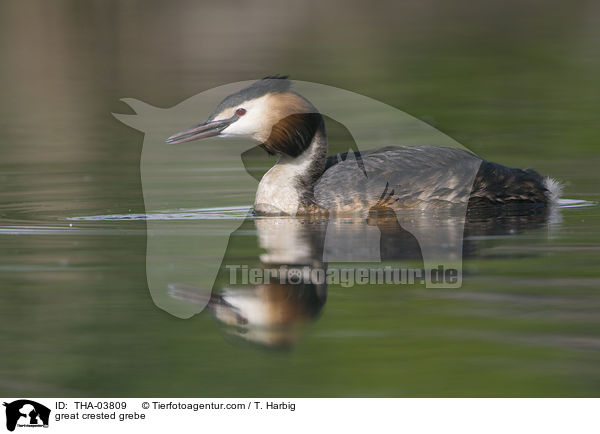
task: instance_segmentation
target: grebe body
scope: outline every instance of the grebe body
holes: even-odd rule
[[[224,99],[209,118],[200,124],[169,137],[167,143],[180,143],[213,136],[228,137],[234,136],[248,137],[256,142],[268,152],[279,156],[277,163],[261,178],[255,198],[254,211],[260,214],[284,214],[341,213],[364,212],[375,207],[424,209],[455,204],[484,205],[527,204],[546,206],[558,197],[560,190],[558,184],[550,178],[545,178],[532,169],[515,169],[484,160],[468,151],[454,148],[433,146],[391,146],[383,148],[328,156],[327,137],[323,118],[315,106],[291,89],[291,82],[285,77],[268,77]]]

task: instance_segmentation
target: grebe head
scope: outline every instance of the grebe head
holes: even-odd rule
[[[307,100],[290,89],[292,83],[285,77],[274,76],[265,78],[254,83],[248,87],[226,97],[217,107],[211,116],[204,122],[169,137],[166,141],[171,145],[215,136],[222,137],[247,137],[261,144],[268,152],[287,155],[295,157],[301,154],[308,146],[318,128],[322,126],[322,118],[317,109]]]

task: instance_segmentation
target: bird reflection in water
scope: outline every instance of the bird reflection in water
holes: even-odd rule
[[[328,271],[328,262],[345,262],[345,267],[351,267],[358,262],[377,262],[371,266],[392,265],[398,267],[424,268],[422,248],[412,231],[431,232],[436,240],[442,238],[444,231],[448,232],[445,243],[461,243],[463,258],[479,257],[478,245],[493,236],[508,235],[545,226],[551,218],[547,209],[531,207],[501,208],[469,207],[465,221],[446,216],[434,218],[429,215],[412,215],[401,219],[393,210],[383,207],[370,210],[366,218],[331,219],[314,217],[261,217],[248,219],[231,235],[226,254],[208,304],[208,310],[222,327],[225,334],[235,342],[246,342],[265,349],[291,349],[305,333],[308,325],[320,317],[327,299],[328,284],[326,280],[312,278],[314,270]],[[171,285],[170,296],[193,303],[194,289],[181,285]],[[257,281],[248,280],[251,270],[262,270]],[[464,221],[464,231],[458,239],[451,235]],[[269,276],[265,270],[279,269],[279,274]],[[301,271],[303,278],[289,275]]]
[[[273,217],[246,221],[231,237],[218,281],[225,281],[224,285],[214,287],[208,307],[227,334],[267,348],[291,348],[303,332],[304,326],[318,318],[327,299],[327,281],[312,281],[309,276],[293,275],[301,270],[305,275],[314,270],[326,270],[327,265],[322,261],[327,220]],[[239,272],[240,259],[252,270],[278,270],[279,274],[263,279],[257,283],[243,283],[249,280]],[[240,258],[239,253],[249,242],[258,242],[259,249],[263,251],[257,259]],[[258,235],[248,240],[248,233]]]

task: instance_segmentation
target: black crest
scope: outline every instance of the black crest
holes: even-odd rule
[[[281,93],[289,91],[292,84],[287,75],[282,76],[278,75],[266,77],[239,91],[226,97],[217,107],[214,112],[213,116],[228,108],[237,106],[246,101],[255,99],[270,93]]]
[[[263,80],[272,79],[288,80],[289,79],[289,75],[284,75],[274,74],[276,75],[267,76],[263,78]]]

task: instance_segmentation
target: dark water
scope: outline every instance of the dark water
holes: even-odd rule
[[[181,2],[8,2],[0,6],[0,49],[2,53],[0,117],[0,395],[45,396],[239,396],[597,396],[600,389],[600,305],[598,173],[600,133],[597,116],[600,111],[599,8],[594,2],[501,2],[485,5],[425,2],[377,7],[316,2],[307,6],[259,2],[237,4]],[[156,307],[146,284],[146,221],[130,217],[145,213],[139,167],[143,135],[117,122],[109,113],[129,110],[118,99],[131,96],[165,108],[216,85],[287,72],[295,78],[346,88],[393,105],[442,130],[482,157],[516,167],[533,167],[566,183],[563,196],[578,203],[564,202],[551,217],[503,217],[474,219],[466,233],[461,289],[428,289],[421,285],[329,285],[325,295],[320,288],[245,288],[248,298],[280,307],[289,322],[257,332],[238,316],[211,308],[188,320],[181,320]],[[209,219],[212,231],[223,230],[233,219],[243,224],[231,241],[226,259],[232,263],[260,262],[260,220],[245,220],[245,210],[225,210]],[[173,287],[174,297],[193,297],[193,287]],[[201,204],[191,204],[187,213],[206,216]],[[214,297],[221,296],[227,284],[221,274]],[[209,182],[219,179],[209,172],[191,174]],[[116,215],[115,219],[72,219],[78,217]],[[307,230],[312,240],[320,230],[317,222]],[[418,265],[420,258],[410,255],[399,260]],[[359,237],[348,236],[348,244],[358,246]],[[391,257],[398,254],[393,246],[386,250]]]

